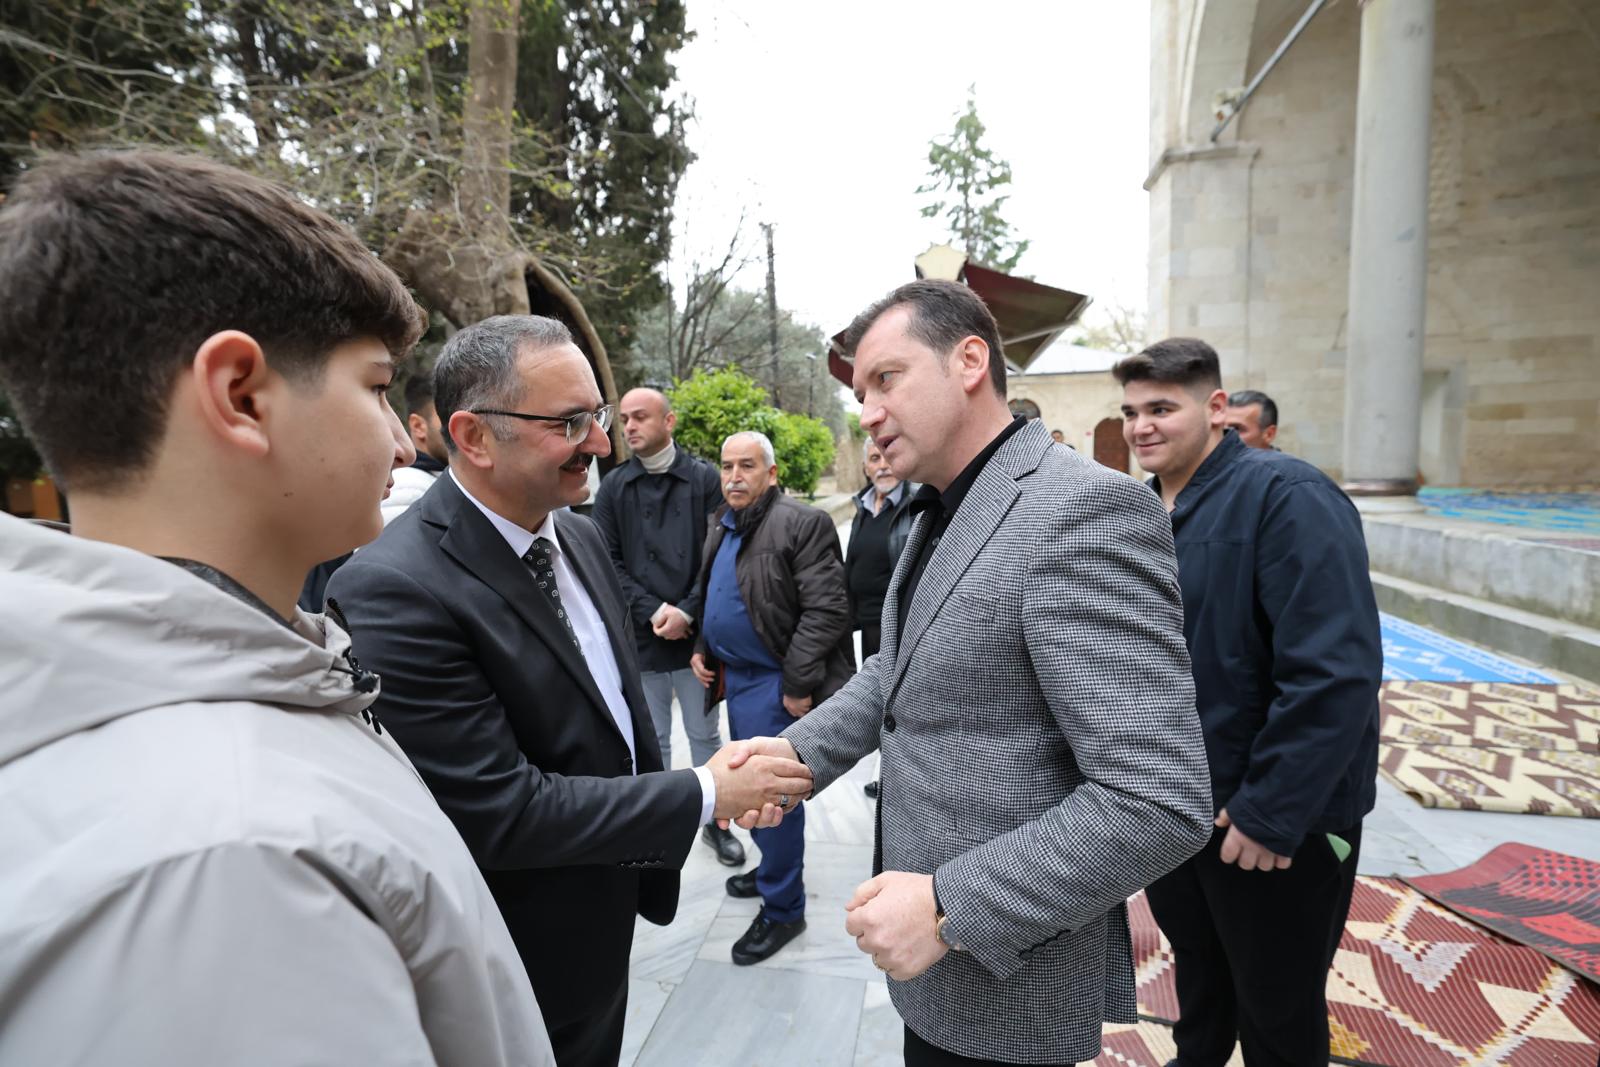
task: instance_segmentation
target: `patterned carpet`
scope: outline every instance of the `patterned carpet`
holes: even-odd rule
[[[1600,982],[1600,863],[1527,845],[1510,843],[1499,846],[1470,867],[1443,874],[1408,878],[1404,881],[1440,904],[1508,938],[1531,947],[1596,982]]]
[[[1436,905],[1398,880],[1360,877],[1357,884],[1350,917],[1327,985],[1335,1062],[1376,1067],[1594,1067],[1600,1042],[1600,990],[1530,948],[1502,939]],[[1158,1024],[1176,1015],[1171,952],[1141,895],[1129,903],[1141,1015],[1148,1020],[1136,1027],[1106,1027],[1103,1054],[1094,1062],[1105,1067],[1162,1067],[1174,1054],[1169,1028]]]
[[[1425,806],[1433,807],[1600,818],[1600,690],[1574,685],[1495,683],[1386,682],[1381,691],[1380,770],[1386,777]]]

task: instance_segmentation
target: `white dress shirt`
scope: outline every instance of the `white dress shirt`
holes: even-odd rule
[[[544,537],[551,547],[549,552],[561,601],[581,648],[584,659],[612,718],[623,736],[633,759],[633,774],[639,773],[632,717],[624,695],[620,671],[612,645],[602,619],[586,587],[566,557],[556,532],[556,512],[550,512],[537,532],[530,532],[500,515],[472,495],[450,471],[451,477],[466,498],[484,514],[519,559],[525,556],[537,538]],[[701,825],[709,822],[715,810],[715,780],[708,768],[698,767],[693,769],[699,779],[702,793]]]

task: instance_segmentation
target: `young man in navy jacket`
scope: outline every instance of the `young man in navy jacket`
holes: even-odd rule
[[[1174,948],[1180,1017],[1173,1033],[1183,1067],[1221,1067],[1239,1039],[1250,1065],[1327,1063],[1330,1045],[1324,986],[1353,892],[1363,817],[1375,803],[1381,640],[1359,513],[1336,484],[1312,465],[1284,453],[1249,448],[1226,426],[1227,404],[1215,351],[1202,340],[1175,338],[1158,342],[1112,369],[1124,389],[1124,436],[1171,515],[1199,710],[1210,764],[1217,828],[1209,847],[1147,890],[1152,912]]]

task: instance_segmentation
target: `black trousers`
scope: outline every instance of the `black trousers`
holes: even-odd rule
[[[879,623],[873,623],[860,626],[862,651],[862,661],[876,654],[880,650],[881,634],[881,627]]]
[[[904,1061],[907,1067],[1017,1067],[1017,1065],[1006,1062],[965,1057],[934,1046],[917,1036],[910,1028],[905,1027]],[[1059,1067],[1076,1067],[1071,1064],[1064,1064]]]
[[[614,1067],[619,1062],[625,1024],[628,988],[625,982],[620,988],[606,994],[596,1003],[592,1015],[547,1023],[547,1028],[558,1067]]]
[[[1238,1039],[1249,1067],[1301,1067],[1328,1062],[1330,1045],[1325,983],[1350,906],[1359,854],[1361,825],[1335,833],[1351,845],[1352,852],[1341,864],[1323,832],[1309,834],[1287,870],[1248,871],[1220,862],[1220,848],[1228,831],[1218,828],[1204,851],[1149,887],[1147,895],[1154,917],[1173,947],[1179,1013],[1174,1035],[1181,1067],[1222,1067]]]

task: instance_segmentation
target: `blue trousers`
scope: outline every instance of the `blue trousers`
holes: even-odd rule
[[[805,894],[803,880],[804,842],[804,803],[789,813],[778,827],[751,831],[762,856],[756,872],[756,887],[763,901],[763,911],[772,922],[789,923],[805,917]],[[781,671],[737,668],[731,665],[726,666],[726,691],[730,733],[734,741],[759,736],[776,736],[795,721],[782,706]]]

